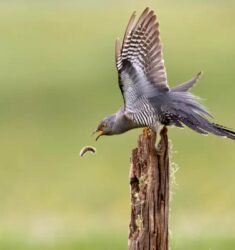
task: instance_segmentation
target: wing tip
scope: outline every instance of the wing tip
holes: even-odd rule
[[[200,76],[203,74],[203,70],[200,70],[197,75]]]
[[[132,30],[134,26],[136,15],[136,11],[134,11],[131,16],[127,25],[123,41],[125,41],[126,38]]]
[[[121,49],[122,45],[119,37],[116,38],[115,47],[115,56],[116,66],[119,71],[119,62],[121,54]]]
[[[131,16],[130,19],[131,20],[135,18],[137,14],[137,13],[138,12],[134,11]]]
[[[198,81],[202,76],[203,74],[203,70],[200,70],[197,74],[196,77]]]
[[[115,47],[116,57],[117,59],[120,54],[121,44],[120,39],[121,38],[117,37],[115,43]]]
[[[144,10],[143,13],[148,12],[149,12],[150,8],[148,5]]]

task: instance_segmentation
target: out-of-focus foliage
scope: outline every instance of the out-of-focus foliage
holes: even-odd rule
[[[102,138],[96,143],[90,135],[102,117],[117,110],[122,103],[114,62],[114,42],[116,37],[122,36],[130,14],[136,9],[139,13],[149,4],[159,15],[166,66],[170,85],[174,85],[190,78],[200,70],[204,70],[204,75],[193,92],[202,97],[204,102],[214,114],[217,122],[235,128],[234,102],[235,90],[235,1],[162,1],[104,1],[18,1],[0,1],[0,136],[1,140],[0,151],[0,249],[8,250],[47,249],[67,250],[74,249],[85,250],[126,249],[126,242],[129,217],[129,189],[128,185],[129,159],[131,149],[135,146],[140,129],[118,136]],[[170,129],[169,133],[173,146],[172,160],[179,165],[179,170],[176,174],[176,184],[172,186],[173,198],[171,204],[171,229],[172,249],[216,249],[231,250],[235,249],[234,233],[235,229],[235,142],[213,136],[205,137],[196,134],[187,129]],[[80,159],[79,152],[84,145],[94,145],[99,152],[95,155],[87,155]]]

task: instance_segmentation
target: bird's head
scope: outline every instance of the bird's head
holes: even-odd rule
[[[106,135],[110,135],[114,134],[113,127],[113,126],[115,122],[115,117],[116,117],[115,115],[111,115],[109,116],[104,118],[99,124],[95,132],[93,133],[98,133],[98,137],[97,135],[96,140],[98,140],[100,136]]]

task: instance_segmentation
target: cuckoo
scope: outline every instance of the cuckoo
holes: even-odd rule
[[[201,103],[199,98],[189,92],[190,88],[196,83],[200,76],[201,72],[191,79],[173,88],[169,87],[163,58],[162,47],[160,40],[159,23],[154,11],[146,8],[136,22],[136,13],[133,13],[127,26],[122,43],[118,38],[116,41],[115,53],[116,67],[118,72],[119,86],[124,100],[124,104],[117,112],[106,117],[100,122],[96,131],[98,134],[96,140],[103,135],[114,135],[123,133],[131,129],[138,128],[148,128],[156,131],[160,125],[182,127],[186,126],[195,131],[201,134],[206,134],[211,133],[215,135],[235,139],[235,132],[223,126],[209,121],[213,117]]]

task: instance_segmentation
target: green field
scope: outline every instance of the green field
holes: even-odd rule
[[[114,63],[114,40],[122,36],[131,13],[136,10],[140,13],[147,5],[157,11],[160,20],[161,36],[164,46],[164,55],[170,86],[189,79],[199,71],[203,69],[204,75],[193,92],[203,98],[203,102],[215,116],[215,121],[224,125],[235,128],[235,24],[235,1],[199,1],[187,0],[152,1],[130,0],[127,6],[126,1],[61,1],[15,1],[0,1],[0,139],[0,250],[126,250],[130,208],[128,179],[129,171],[129,160],[131,149],[135,146],[140,130],[135,130],[119,136],[105,137],[96,142],[91,134],[103,116],[116,111],[123,102],[117,83],[117,75]],[[235,250],[235,145],[233,141],[213,136],[201,136],[187,129],[182,130],[173,128],[169,131],[172,147],[172,160],[178,167],[172,191],[170,230],[172,250]],[[79,158],[79,150],[86,145],[94,145],[99,152],[95,155],[87,155],[83,158]]]

